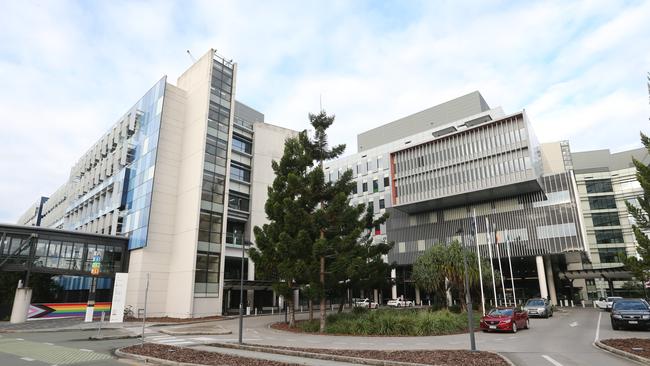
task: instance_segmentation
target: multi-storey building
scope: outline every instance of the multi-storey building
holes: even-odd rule
[[[40,197],[40,199],[28,208],[19,218],[16,223],[19,225],[28,226],[40,226],[43,215],[43,206],[47,201],[49,197]]]
[[[51,196],[43,208],[42,225],[50,227],[128,237],[129,278],[126,303],[136,309],[142,308],[145,301],[145,288],[149,277],[147,308],[151,316],[193,317],[221,314],[224,306],[228,307],[223,296],[225,280],[241,274],[238,266],[241,262],[241,246],[250,241],[253,226],[264,224],[265,217],[263,208],[268,188],[274,177],[270,162],[281,157],[285,139],[296,132],[264,123],[263,114],[235,100],[237,65],[210,50],[178,78],[176,85],[169,84],[164,76],[112,126],[72,167],[69,180]],[[253,279],[254,267],[248,264],[248,279]]]
[[[646,164],[650,164],[650,156],[645,148],[612,153],[608,150],[597,150],[571,153],[580,197],[586,232],[586,239],[593,269],[607,269],[621,266],[621,254],[628,256],[637,256],[636,242],[632,229],[633,219],[629,214],[625,203],[629,202],[636,205],[636,198],[644,194],[636,176],[636,170],[632,162],[632,157]],[[627,295],[622,287],[624,280],[608,282],[602,278],[594,278],[587,281],[588,296],[594,299],[612,294]]]
[[[398,283],[391,289],[390,298],[402,295],[420,300],[421,294],[411,281],[410,274],[413,263],[426,249],[437,243],[447,243],[461,239],[478,246],[483,257],[488,257],[488,246],[502,257],[506,257],[506,240],[511,248],[515,274],[503,273],[507,278],[514,275],[517,298],[522,299],[535,295],[548,296],[556,303],[557,272],[573,262],[581,265],[581,255],[585,250],[577,190],[569,159],[564,158],[568,152],[567,144],[539,144],[524,111],[506,116],[500,108],[491,109],[477,91],[358,135],[359,153],[328,163],[325,168],[329,179],[335,180],[348,168],[355,174],[357,185],[351,202],[366,202],[374,206],[375,212],[382,213],[386,210],[391,214],[385,226],[374,229],[380,239],[396,243],[386,259],[399,265],[393,275]]]

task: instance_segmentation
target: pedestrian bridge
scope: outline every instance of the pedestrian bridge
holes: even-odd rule
[[[26,283],[30,273],[45,273],[62,275],[85,276],[90,275],[94,255],[101,256],[99,277],[114,277],[115,272],[126,272],[128,268],[128,253],[127,249],[128,239],[122,237],[63,230],[34,226],[25,226],[5,224],[0,224],[0,271],[12,271],[27,272]]]

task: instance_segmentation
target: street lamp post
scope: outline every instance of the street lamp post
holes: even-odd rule
[[[464,232],[462,227],[458,229],[457,234],[461,234],[461,242],[463,255],[464,269],[464,275],[465,293],[468,315],[468,325],[470,337],[470,341],[471,351],[476,351],[476,347],[474,331],[472,302],[469,285],[469,280],[468,263],[466,250],[464,236]]]
[[[244,273],[245,247],[244,241],[242,240],[241,244],[242,248],[241,259],[241,265],[240,288],[240,293],[239,316],[239,335],[238,342],[241,346],[243,335],[243,295]],[[237,241],[237,230],[233,230],[233,241],[236,245]]]

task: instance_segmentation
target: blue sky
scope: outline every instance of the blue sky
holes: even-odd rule
[[[172,83],[192,63],[185,51],[189,48],[197,58],[212,47],[239,64],[236,98],[265,113],[267,122],[294,129],[307,129],[307,113],[317,111],[321,94],[324,108],[338,117],[331,131],[331,142],[348,144],[348,153],[356,151],[356,134],[463,94],[479,89],[491,106],[502,106],[508,114],[525,108],[542,142],[569,139],[574,151],[602,148],[618,151],[639,146],[638,131],[650,131],[646,72],[650,71],[650,1],[488,1],[466,2],[444,1],[149,1],[2,1],[0,5],[0,123],[3,149],[0,155],[0,222],[14,222],[23,210],[40,195],[49,195],[66,180],[71,166],[140,96],[165,74]]]

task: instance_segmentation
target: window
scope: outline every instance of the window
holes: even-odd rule
[[[367,192],[368,190],[368,184],[367,182],[363,182],[362,185],[362,190],[363,192]]]
[[[237,151],[242,152],[247,154],[251,154],[252,152],[252,143],[236,136],[233,136],[232,144],[232,148]]]
[[[196,258],[195,285],[195,292],[202,293],[213,293],[218,292],[219,270],[220,262],[220,258],[219,254],[198,252]]]
[[[600,179],[596,180],[587,180],[585,181],[587,192],[592,193],[613,192],[612,184],[610,179]]]
[[[608,229],[606,230],[595,230],[596,240],[597,244],[624,243],[622,231],[621,229]]]
[[[383,198],[379,200],[379,207],[380,209],[384,209],[385,207],[385,201]]]
[[[242,195],[235,194],[234,192],[230,192],[228,207],[234,209],[244,211],[248,211],[249,209],[249,205],[250,203],[249,198]]]
[[[616,202],[614,196],[597,196],[595,197],[589,197],[590,210],[609,209],[617,209]]]
[[[352,194],[357,194],[358,192],[358,187],[357,182],[353,182],[352,185],[353,183],[352,190]]]
[[[383,184],[385,188],[389,187],[389,177],[384,177],[383,182]]]
[[[377,179],[373,179],[372,186],[373,184],[373,192],[375,193],[379,191],[378,182],[378,180]]]
[[[250,170],[246,168],[236,165],[232,164],[231,167],[230,175],[231,179],[233,179],[246,182],[250,182]]]
[[[376,225],[374,229],[374,233],[375,235],[379,235],[381,234],[381,230],[380,225]]]
[[[607,212],[605,213],[596,213],[592,214],[592,220],[594,226],[619,226],[620,222],[619,217],[617,212]]]
[[[616,263],[621,261],[620,256],[625,254],[625,248],[601,248],[598,250],[599,254],[601,263]]]

